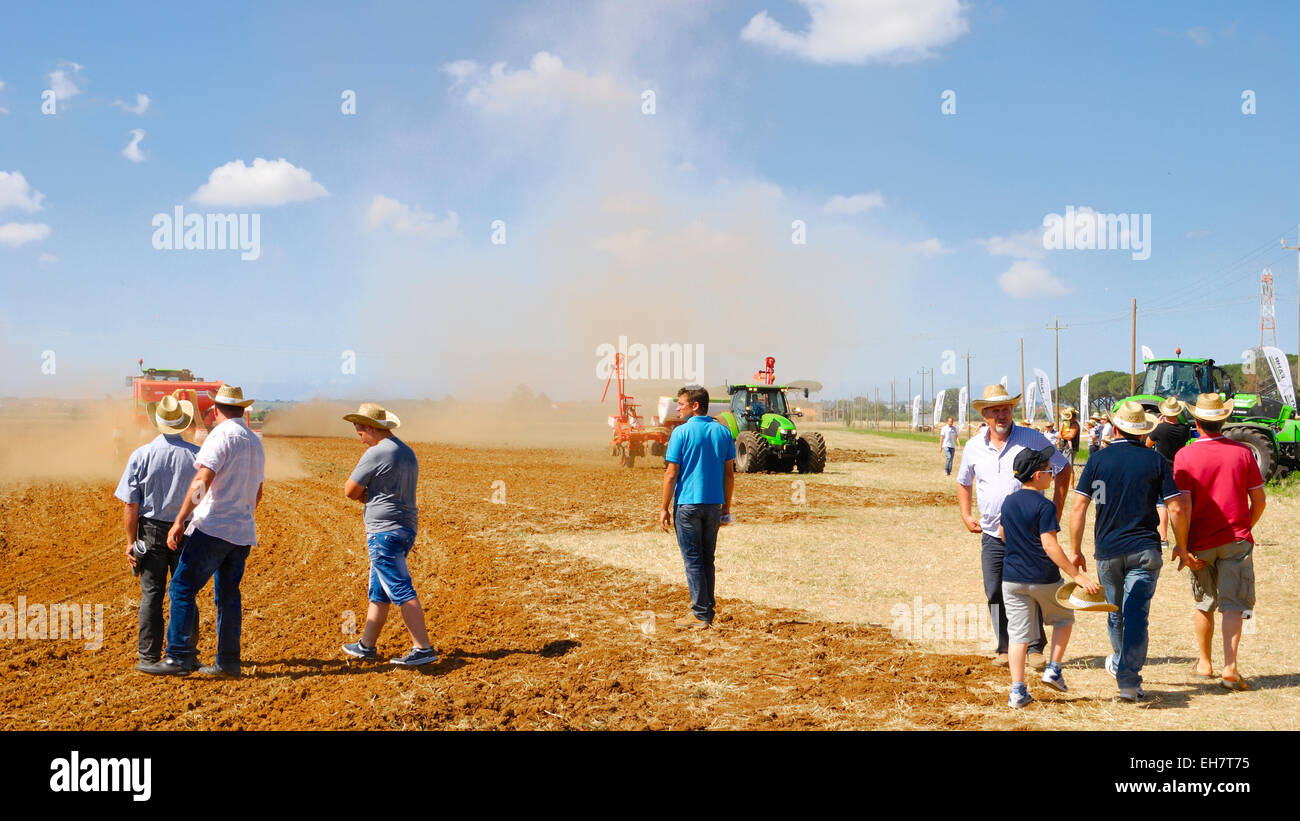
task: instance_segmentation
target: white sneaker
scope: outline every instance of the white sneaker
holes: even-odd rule
[[[1050,667],[1048,667],[1043,674],[1041,678],[1042,682],[1061,692],[1068,692],[1068,688],[1061,672]]]
[[[1009,708],[1023,708],[1034,701],[1033,697],[1027,691],[1023,693],[1019,693],[1013,690],[1010,694],[1008,704]]]
[[[1108,656],[1105,665],[1106,670],[1113,678],[1117,678],[1118,670],[1118,655],[1113,654]]]

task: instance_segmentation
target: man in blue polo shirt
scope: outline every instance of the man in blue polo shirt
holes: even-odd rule
[[[1098,506],[1094,532],[1098,579],[1106,593],[1108,602],[1120,608],[1108,615],[1108,626],[1113,653],[1106,661],[1106,670],[1117,679],[1120,699],[1134,703],[1145,697],[1140,673],[1147,655],[1149,610],[1162,564],[1156,502],[1163,500],[1176,531],[1187,513],[1169,463],[1161,454],[1142,445],[1142,439],[1155,428],[1156,423],[1137,402],[1124,402],[1112,418],[1118,437],[1107,447],[1090,457],[1081,475],[1070,519],[1070,537],[1074,554],[1080,554],[1088,507],[1094,500]]]
[[[715,553],[718,527],[729,519],[734,482],[735,447],[730,431],[707,416],[709,393],[702,387],[683,387],[677,397],[678,416],[688,420],[673,431],[666,451],[660,526],[669,532],[670,504],[674,507],[672,518],[683,559],[691,601],[692,613],[675,621],[676,626],[691,629],[708,629],[714,618]]]

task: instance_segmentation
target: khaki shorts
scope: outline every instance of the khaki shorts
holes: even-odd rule
[[[1037,613],[1041,612],[1042,622],[1055,628],[1071,625],[1075,619],[1073,611],[1062,606],[1056,600],[1055,595],[1062,583],[1032,584],[1002,581],[1003,605],[1008,623],[1008,641],[1014,644],[1029,644],[1039,637]]]
[[[1197,610],[1212,612],[1216,609],[1227,611],[1251,611],[1255,604],[1255,577],[1253,565],[1253,543],[1248,540],[1239,540],[1215,548],[1194,552],[1194,556],[1206,562],[1207,566],[1191,574],[1191,586]]]

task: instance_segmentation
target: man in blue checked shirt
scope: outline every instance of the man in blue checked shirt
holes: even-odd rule
[[[196,472],[195,458],[201,448],[182,439],[182,434],[192,423],[194,410],[191,402],[166,395],[157,405],[153,421],[159,435],[132,453],[114,495],[123,502],[127,561],[140,578],[141,594],[138,618],[139,630],[137,668],[159,662],[163,647],[164,629],[163,601],[169,577],[176,572],[180,552],[168,550],[166,539]]]
[[[669,532],[670,505],[674,506],[672,518],[683,559],[693,612],[675,621],[676,626],[688,629],[707,629],[711,626],[715,613],[714,585],[716,541],[719,526],[729,521],[734,482],[735,445],[729,429],[707,416],[710,396],[705,388],[687,386],[679,391],[677,399],[678,416],[688,420],[673,431],[666,451],[660,527]]]

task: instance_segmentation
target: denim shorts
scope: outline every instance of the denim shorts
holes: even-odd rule
[[[412,582],[406,558],[414,544],[415,532],[405,528],[367,535],[367,546],[371,564],[368,597],[369,602],[382,604],[391,603],[400,605],[417,598]]]

